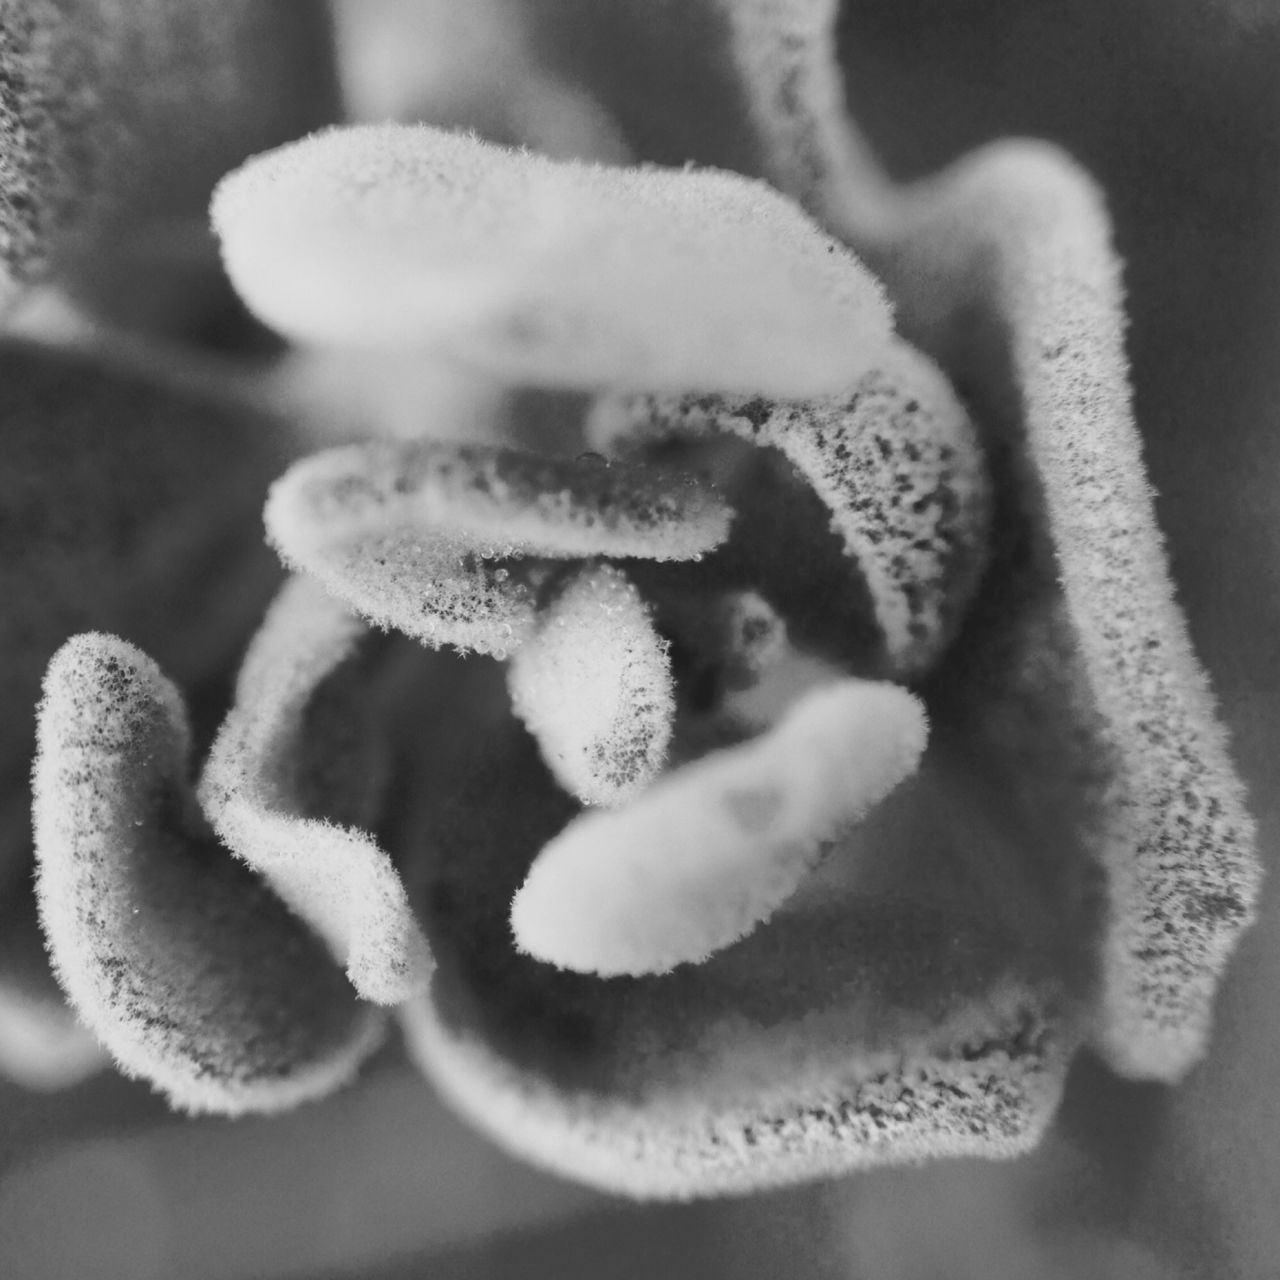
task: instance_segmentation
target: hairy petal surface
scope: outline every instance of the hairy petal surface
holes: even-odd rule
[[[275,1110],[324,1094],[347,1080],[379,1040],[380,1019],[358,1002],[323,947],[247,869],[218,848],[201,821],[186,781],[188,734],[179,694],[148,658],[112,637],[90,634],[73,639],[57,653],[46,680],[34,781],[41,918],[59,978],[79,1012],[127,1072],[151,1080],[182,1109],[231,1113]]]
[[[431,960],[394,867],[372,836],[359,827],[375,820],[380,789],[369,786],[371,746],[360,731],[370,693],[367,679],[341,684],[342,667],[349,667],[368,628],[313,582],[294,578],[273,605],[241,668],[234,706],[215,741],[200,782],[199,801],[220,839],[273,887],[282,899],[326,941],[362,997],[380,1003],[397,1003],[425,986]]]
[[[222,182],[212,212],[232,281],[258,316],[296,340],[328,344],[432,346],[490,366],[511,380],[561,387],[725,390],[796,396],[840,391],[865,370],[889,337],[891,317],[878,285],[856,260],[765,184],[717,171],[606,168],[552,161],[424,127],[382,126],[331,131],[258,158]]]
[[[327,451],[296,464],[273,488],[265,515],[269,536],[288,565],[312,575],[376,624],[392,627],[432,645],[447,644],[504,657],[526,641],[535,623],[535,566],[505,566],[514,557],[569,558],[608,555],[668,560],[696,558],[719,543],[728,531],[729,511],[715,495],[690,479],[656,469],[607,466],[602,459],[556,460],[504,449],[422,443],[414,445],[367,445]]]
[[[595,446],[608,449],[671,435],[723,431],[782,452],[833,512],[832,526],[866,578],[892,674],[915,677],[929,668],[952,638],[985,566],[990,504],[989,482],[976,431],[946,380],[932,363],[903,343],[895,342],[845,396],[830,400],[773,402],[764,399],[691,394],[671,399],[648,396],[601,400],[593,411],[587,430]]]
[[[578,573],[541,612],[537,631],[515,652],[507,672],[513,708],[539,742],[546,763],[561,784],[586,805],[616,806],[632,799],[650,784],[664,764],[675,717],[675,696],[667,643],[658,635],[643,598],[621,570],[611,565],[592,565]]]
[[[987,325],[996,332],[1014,384],[1018,420],[1006,428],[1020,465],[1025,502],[1045,544],[1045,573],[1061,580],[1066,648],[1079,653],[1078,721],[1114,765],[1105,819],[1091,833],[1095,854],[1108,873],[1110,901],[1097,1041],[1114,1068],[1135,1076],[1176,1080],[1203,1053],[1218,976],[1252,916],[1260,879],[1253,830],[1205,677],[1196,660],[1173,594],[1132,419],[1124,353],[1121,287],[1103,203],[1089,180],[1055,150],[1041,144],[1010,142],[978,152],[939,177],[901,194],[884,224],[897,228],[875,248],[913,326],[956,365],[1000,358],[973,338]],[[996,404],[1011,396],[996,388]]]
[[[716,752],[665,777],[631,805],[611,813],[582,815],[539,854],[511,909],[516,944],[535,957],[565,968],[607,976],[667,972],[678,964],[699,962],[753,930],[788,898],[836,837],[860,820],[917,767],[927,739],[927,722],[920,702],[894,685],[850,680],[806,695],[771,731],[746,744]]]

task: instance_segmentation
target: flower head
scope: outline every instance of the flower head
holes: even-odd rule
[[[751,1189],[883,1162],[1025,1151],[1051,1118],[1071,1052],[1086,1041],[1131,1076],[1177,1079],[1203,1051],[1215,978],[1252,910],[1258,877],[1242,795],[1170,590],[1127,403],[1117,274],[1100,200],[1069,161],[1040,144],[1004,143],[917,187],[895,188],[865,162],[836,109],[827,3],[723,4],[732,66],[770,186],[723,172],[563,164],[442,131],[395,126],[331,131],[257,158],[222,182],[212,213],[232,281],[257,315],[298,343],[427,351],[514,384],[573,391],[587,406],[553,452],[443,440],[347,444],[297,461],[270,490],[267,535],[293,573],[249,649],[232,705],[193,788],[181,696],[140,649],[95,632],[65,645],[47,673],[35,783],[43,922],[61,978],[84,1018],[121,1061],[190,1109],[271,1110],[327,1090],[353,1072],[394,1008],[414,1055],[448,1098],[498,1141],[535,1161],[618,1191],[672,1197]]]

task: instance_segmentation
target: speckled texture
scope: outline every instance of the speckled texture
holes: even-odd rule
[[[92,633],[72,640],[57,653],[46,680],[34,783],[41,919],[59,978],[81,1015],[128,1073],[147,1077],[183,1109],[232,1113],[276,1110],[328,1091],[349,1078],[380,1039],[380,1019],[359,1003],[321,945],[249,871],[216,846],[199,817],[185,776],[189,743],[180,696],[149,659],[121,641]]]
[[[328,945],[362,997],[392,1005],[423,989],[430,972],[430,958],[393,865],[367,829],[382,807],[385,746],[372,726],[379,703],[373,681],[352,670],[368,629],[310,580],[293,579],[273,605],[241,668],[234,706],[220,730],[202,774],[198,793],[202,808],[220,839],[249,865]]]
[[[587,805],[615,806],[632,799],[650,785],[665,763],[673,729],[675,700],[668,642],[656,632],[649,607],[620,568],[602,564],[586,567],[564,584],[542,611],[537,631],[513,654],[507,674],[513,709],[540,744],[545,761],[561,785]]]
[[[886,198],[895,212],[892,239],[866,230],[913,328],[954,368],[980,358],[989,369],[1007,361],[1009,388],[989,387],[992,442],[1016,456],[1023,501],[1042,548],[1040,573],[1061,584],[1060,649],[1078,656],[1076,706],[1063,708],[1112,766],[1105,820],[1093,829],[1093,851],[1111,881],[1096,1042],[1115,1068],[1138,1077],[1177,1079],[1203,1054],[1218,977],[1253,912],[1261,875],[1253,843],[1253,828],[1204,674],[1193,655],[1168,575],[1132,418],[1124,352],[1121,287],[1105,210],[1094,185],[1064,155],[1042,144],[1006,142],[974,155],[935,179]]]
[[[932,364],[904,344],[895,343],[846,395],[834,400],[794,402],[689,395],[676,399],[636,397],[598,402],[588,424],[588,436],[596,447],[642,453],[643,442],[658,443],[665,436],[723,431],[780,451],[832,510],[832,527],[865,577],[887,652],[889,674],[909,678],[928,669],[953,637],[986,564],[990,485],[974,427],[944,378]]]
[[[362,446],[327,451],[298,463],[273,487],[265,518],[270,538],[290,566],[313,575],[377,625],[394,627],[431,645],[448,644],[504,658],[524,642],[535,627],[540,558],[571,559],[609,555],[669,560],[697,558],[724,539],[730,512],[713,492],[690,477],[643,467],[612,467],[590,454],[574,460],[540,458],[514,450],[436,444]]]

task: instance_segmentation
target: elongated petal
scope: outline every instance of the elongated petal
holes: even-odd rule
[[[188,738],[180,697],[149,659],[122,641],[93,633],[70,641],[55,657],[46,680],[34,786],[41,920],[60,980],[83,1018],[128,1072],[149,1079],[186,1110],[233,1112],[276,1110],[325,1093],[347,1079],[380,1038],[378,1018],[358,1003],[322,946],[248,870],[218,848],[200,822],[185,779]]]
[[[0,295],[52,271],[73,285],[109,271],[104,260],[125,249],[136,234],[140,251],[166,218],[199,216],[217,177],[246,156],[334,118],[336,95],[324,16],[313,5],[267,5],[241,0],[212,5],[186,0],[142,0],[124,5],[113,0],[25,0],[5,4],[0,19],[0,78],[7,88],[0,110],[0,148],[6,159],[0,174]]]
[[[512,927],[519,946],[533,956],[565,968],[602,975],[663,973],[682,963],[701,961],[753,930],[786,900],[838,834],[857,822],[917,767],[928,734],[923,709],[911,695],[892,685],[851,681],[808,694],[773,731],[747,744],[715,753],[666,777],[633,805],[612,813],[583,815],[541,852],[512,907]]]
[[[279,578],[278,564],[262,543],[257,513],[270,481],[287,458],[288,440],[282,423],[227,401],[80,355],[15,341],[0,342],[0,415],[5,463],[0,470],[0,591],[8,603],[0,614],[0,704],[6,712],[0,735],[0,865],[19,875],[30,863],[29,775],[41,678],[54,651],[74,633],[106,629],[154,653],[185,687],[196,688],[222,674],[254,627]]]
[[[282,591],[247,656],[238,681],[236,701],[213,746],[199,788],[200,803],[219,837],[269,884],[327,943],[363,998],[393,1004],[422,989],[431,961],[393,865],[373,837],[359,827],[375,820],[378,791],[368,783],[375,750],[360,731],[373,697],[367,680],[346,688],[339,683],[343,666],[349,666],[368,629],[314,583],[296,578]]]
[[[1112,762],[1108,798],[1100,821],[1087,825],[1087,840],[1108,874],[1110,899],[1098,1041],[1112,1065],[1128,1074],[1175,1080],[1203,1053],[1217,978],[1252,915],[1260,878],[1252,827],[1205,676],[1195,658],[1173,594],[1132,419],[1124,353],[1121,287],[1106,214],[1094,186],[1057,151],[1032,143],[1006,143],[981,152],[904,197],[889,222],[897,230],[878,247],[910,319],[961,366],[972,357],[975,316],[990,319],[1008,349],[982,352],[989,372],[965,371],[993,400],[992,417],[1020,457],[1024,501],[1036,526],[1041,576],[1062,582],[1063,649],[1078,656],[1077,718],[1080,733],[1095,737],[1094,757]],[[1009,389],[990,385],[989,368],[1009,364],[1021,414],[1008,421]]]
[[[435,645],[446,643],[504,657],[527,639],[534,622],[534,594],[525,572],[494,563],[521,556],[572,558],[601,554],[664,559],[694,559],[724,538],[730,513],[712,492],[676,475],[637,467],[609,467],[602,459],[558,460],[491,448],[420,444],[360,446],[327,451],[299,463],[273,488],[265,516],[269,535],[288,564],[314,576],[369,619]]]
[[[669,400],[645,396],[599,402],[587,428],[595,446],[608,449],[670,434],[724,431],[782,451],[833,512],[833,527],[865,575],[893,674],[916,676],[930,667],[953,636],[985,566],[990,497],[985,461],[969,417],[936,367],[905,344],[895,343],[883,353],[875,369],[861,378],[848,395],[835,400],[796,402],[689,395]]]
[[[621,805],[648,785],[663,765],[673,726],[675,698],[666,642],[656,633],[649,612],[636,589],[618,568],[604,565],[587,568],[570,581],[540,616],[538,631],[515,653],[508,671],[513,707],[540,744],[546,762],[560,783],[587,805]]]
[[[491,366],[512,380],[561,386],[739,390],[788,396],[843,390],[866,369],[889,336],[889,313],[878,287],[857,261],[766,186],[721,172],[607,168],[554,162],[426,128],[383,126],[332,131],[255,159],[221,185],[212,209],[229,273],[248,304],[261,318],[297,340],[333,344],[434,346]]]

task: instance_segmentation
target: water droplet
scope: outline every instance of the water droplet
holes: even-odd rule
[[[500,568],[495,571],[494,577],[497,582],[506,582],[509,578],[510,575],[508,570],[504,568]]]

